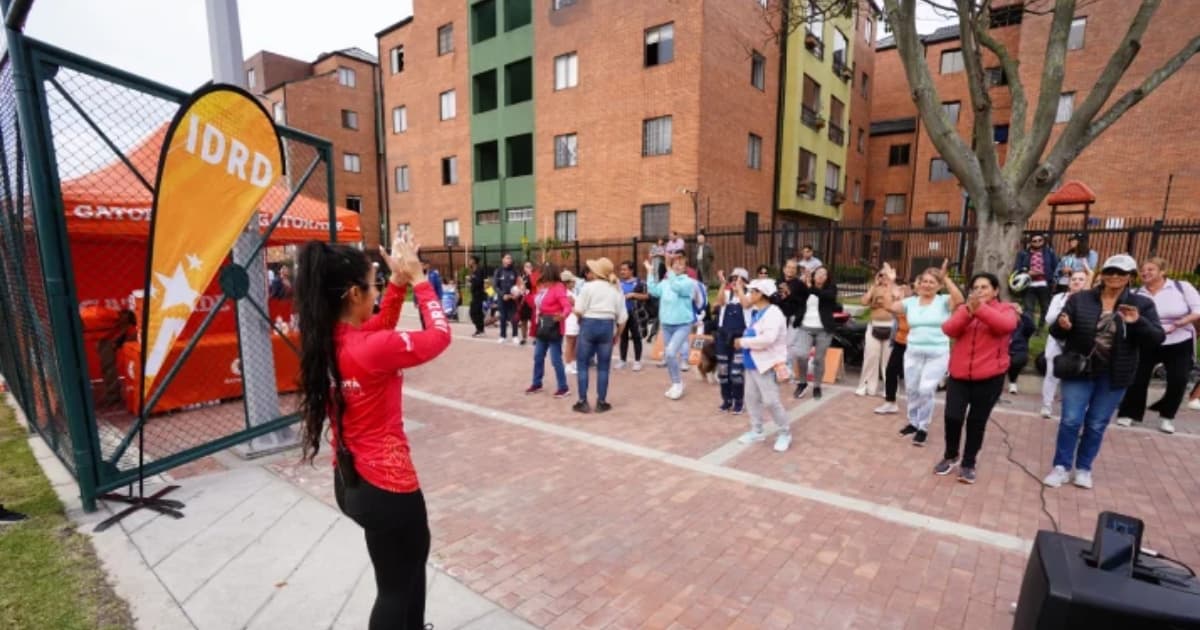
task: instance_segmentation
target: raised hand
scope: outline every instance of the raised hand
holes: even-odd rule
[[[1058,326],[1063,330],[1068,331],[1072,329],[1072,323],[1069,317],[1066,313],[1063,313],[1058,316],[1057,321]]]
[[[399,287],[410,283],[415,284],[426,280],[419,257],[419,245],[415,243],[409,231],[393,240],[392,251],[390,255],[381,245],[380,252],[391,272],[391,282]]]
[[[1123,304],[1117,306],[1117,310],[1126,324],[1135,324],[1140,318],[1140,313],[1136,306]]]

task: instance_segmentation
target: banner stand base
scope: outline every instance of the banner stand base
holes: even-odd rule
[[[123,503],[129,504],[130,506],[98,524],[93,531],[97,533],[102,532],[121,521],[126,517],[142,509],[148,509],[178,519],[182,519],[184,515],[180,510],[185,507],[184,503],[174,500],[160,498],[165,495],[181,487],[177,485],[169,485],[148,496],[134,496],[131,491],[129,495],[113,494],[104,494],[97,498],[104,501]]]
[[[295,448],[300,444],[298,432],[289,426],[276,431],[253,439],[248,442],[237,445],[231,449],[237,456],[245,460],[251,460],[272,455]]]

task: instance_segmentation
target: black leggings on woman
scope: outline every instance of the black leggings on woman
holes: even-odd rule
[[[620,340],[620,357],[621,361],[626,361],[629,342],[632,340],[635,361],[641,361],[643,344],[641,332],[637,317],[631,313],[627,320],[627,322],[621,333]]]
[[[377,596],[370,617],[369,630],[421,630],[425,626],[426,564],[430,548],[430,533],[423,494],[420,490],[410,493],[394,493],[380,489],[362,480],[353,488],[344,487],[340,474],[335,473],[335,496],[340,509],[364,529],[367,547],[375,573]]]
[[[1117,413],[1118,417],[1125,417],[1141,423],[1146,410],[1156,411],[1164,419],[1174,419],[1183,399],[1191,370],[1194,348],[1192,340],[1164,345],[1157,348],[1142,350],[1133,382],[1126,391]],[[1166,375],[1166,388],[1162,396],[1158,401],[1147,407],[1148,386],[1152,378],[1154,367],[1159,363],[1163,364]]]
[[[892,347],[888,363],[885,369],[885,400],[890,403],[895,403],[898,386],[898,382],[903,373],[904,356],[906,351],[906,344],[894,342],[892,342]]]
[[[974,468],[976,464],[976,457],[982,446],[987,423],[991,413],[1002,392],[1005,375],[1001,374],[986,380],[970,381],[951,377],[948,382],[945,411],[945,459],[956,460],[959,455],[959,450],[965,419],[966,435],[962,464],[963,468]]]

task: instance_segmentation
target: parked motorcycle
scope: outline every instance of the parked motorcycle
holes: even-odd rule
[[[834,314],[834,319],[837,325],[833,332],[831,347],[843,349],[843,363],[848,366],[862,368],[865,345],[865,338],[867,325],[854,319],[849,312],[842,311]]]

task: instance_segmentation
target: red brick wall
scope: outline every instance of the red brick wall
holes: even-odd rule
[[[861,224],[865,220],[877,221],[883,210],[875,210],[871,217],[864,217],[864,203],[868,198],[870,152],[869,129],[872,116],[872,102],[869,83],[865,94],[863,88],[863,76],[867,76],[872,84],[876,79],[874,43],[878,22],[867,6],[869,2],[863,2],[855,19],[855,26],[851,38],[853,42],[853,60],[855,71],[851,93],[848,130],[848,146],[846,170],[846,201],[843,205],[843,223],[848,225]],[[860,130],[864,136],[862,150],[858,150]],[[856,182],[861,194],[856,202],[855,196]],[[863,35],[869,32],[869,40]]]
[[[885,200],[887,194],[906,194],[909,208],[912,201],[913,169],[915,162],[916,145],[913,132],[868,137],[868,161],[865,199],[875,200],[874,208],[870,216],[865,218],[870,224],[877,225],[886,218],[890,225],[908,225],[908,213],[901,215],[885,215]],[[875,71],[872,76],[871,101],[871,120],[875,122],[917,116],[916,112],[898,55],[894,48],[876,52],[874,59]],[[910,144],[910,161],[908,165],[889,167],[888,163],[890,147],[896,144]]]
[[[248,70],[253,67],[256,72],[256,85],[252,91],[257,94],[264,93],[273,89],[282,83],[306,78],[312,74],[311,63],[267,51],[260,51],[245,62],[244,67]]]
[[[534,12],[535,128],[536,205],[539,213],[538,235],[553,231],[552,214],[557,209],[576,209],[579,239],[630,238],[640,232],[642,204],[667,203],[671,204],[670,228],[690,232],[693,226],[692,203],[678,188],[698,188],[697,158],[700,153],[700,97],[702,12],[699,3],[616,3],[582,2],[560,11],[551,11],[540,2]],[[674,60],[652,68],[643,68],[643,31],[666,22],[674,22]],[[641,157],[643,119],[672,115],[672,154],[663,156]],[[554,92],[553,57],[573,50],[579,55],[579,87]],[[571,168],[554,169],[554,135],[573,132],[578,136],[579,166]]]
[[[1093,217],[1161,217],[1168,174],[1174,173],[1168,218],[1200,217],[1194,203],[1200,196],[1200,168],[1194,155],[1200,144],[1200,126],[1195,123],[1195,108],[1200,99],[1200,60],[1194,58],[1098,138],[1068,169],[1064,180],[1078,179],[1089,185],[1097,194]],[[1111,0],[1096,0],[1076,12],[1087,17],[1084,48],[1067,52],[1067,70],[1062,91],[1076,91],[1076,106],[1080,105],[1127,29],[1140,3]],[[1143,80],[1196,34],[1196,6],[1188,2],[1163,2],[1143,38],[1143,47],[1113,94],[1110,103]],[[1024,45],[1020,54],[1022,77],[1027,87],[1031,104],[1038,98],[1038,81],[1044,66],[1043,43],[1048,36],[1050,17],[1027,16],[1020,29]],[[1044,203],[1034,218],[1049,218],[1049,208]],[[1057,125],[1051,141],[1055,140],[1063,125]]]
[[[458,219],[461,243],[469,242],[472,231],[471,195],[471,149],[469,133],[469,90],[467,3],[456,0],[415,0],[413,21],[386,34],[377,41],[384,95],[383,117],[386,152],[386,173],[384,181],[390,205],[391,232],[397,224],[409,223],[420,242],[437,247],[443,244],[443,220]],[[445,55],[437,56],[437,28],[453,22],[454,51]],[[450,89],[456,89],[456,118],[441,122],[439,94]],[[458,184],[444,186],[441,182],[441,159],[456,155]],[[392,132],[392,109],[400,105],[407,106],[408,131],[397,135]],[[395,168],[401,165],[409,166],[410,192],[398,193],[395,188]],[[390,50],[398,45],[404,45],[405,67],[402,73],[391,74]]]

